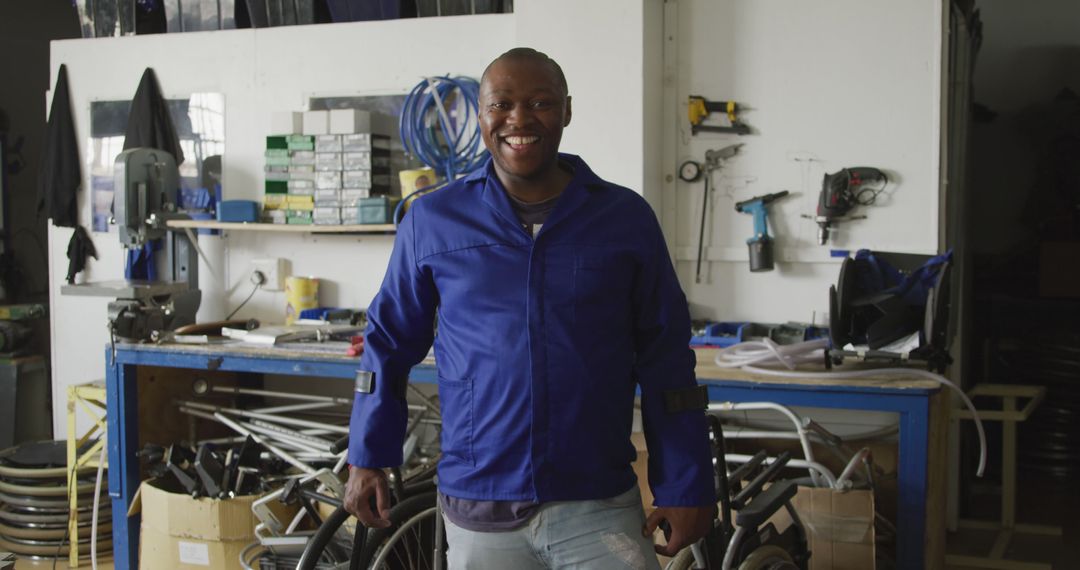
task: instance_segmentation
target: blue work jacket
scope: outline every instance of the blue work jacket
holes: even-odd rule
[[[574,168],[573,178],[535,238],[525,231],[489,161],[486,167],[416,200],[400,225],[383,284],[370,306],[361,369],[374,373],[373,390],[356,394],[351,420],[349,462],[355,466],[374,468],[400,465],[407,414],[404,386],[411,367],[423,359],[434,341],[442,415],[442,458],[438,467],[440,489],[449,496],[477,500],[553,501],[607,498],[628,490],[637,481],[630,465],[637,456],[630,439],[636,388],[640,388],[643,423],[649,451],[649,480],[657,506],[700,506],[715,503],[706,427],[702,410],[667,412],[664,391],[693,388],[695,357],[688,345],[691,332],[687,304],[674,272],[657,219],[645,200],[633,191],[601,180],[579,157],[562,154],[559,159]]]

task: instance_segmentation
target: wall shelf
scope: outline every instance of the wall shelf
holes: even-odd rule
[[[396,228],[393,224],[365,225],[296,225],[264,223],[242,223],[199,220],[169,220],[166,225],[171,228],[194,229],[210,229],[226,231],[248,231],[281,232],[322,234],[379,234],[396,233]]]

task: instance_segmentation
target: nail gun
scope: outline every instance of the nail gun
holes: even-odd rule
[[[866,215],[852,216],[847,214],[858,205],[872,205],[888,182],[886,174],[877,168],[869,167],[850,167],[824,176],[823,183],[815,216],[803,215],[804,218],[811,219],[819,224],[818,239],[819,246],[828,243],[831,227],[838,222],[865,219]]]
[[[710,101],[700,96],[690,95],[688,99],[688,118],[691,125],[691,132],[695,135],[701,132],[708,132],[746,135],[751,133],[751,128],[736,117],[739,107],[735,101]],[[703,120],[711,113],[724,113],[731,126],[724,126],[702,125]]]

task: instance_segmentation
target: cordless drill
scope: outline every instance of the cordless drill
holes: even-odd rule
[[[831,228],[836,222],[867,218],[864,216],[848,216],[848,213],[858,205],[871,205],[888,182],[887,176],[881,170],[871,167],[850,167],[824,176],[822,189],[815,217],[803,216],[814,220],[819,225],[818,238],[819,245],[825,245],[828,241]]]
[[[767,211],[766,206],[771,203],[788,195],[787,190],[779,192],[755,197],[736,203],[735,208],[737,212],[752,214],[754,224],[754,235],[747,240],[751,272],[771,271],[774,267],[773,248],[773,238],[768,234]]]

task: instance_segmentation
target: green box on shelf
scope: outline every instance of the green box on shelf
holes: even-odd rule
[[[288,144],[288,149],[291,151],[313,151],[315,148],[314,142],[305,142],[299,141],[295,142],[291,141]]]
[[[273,149],[288,149],[288,142],[286,136],[266,136],[266,149],[270,150]]]
[[[311,217],[297,216],[288,216],[286,219],[286,223],[292,225],[313,225],[313,220]]]
[[[394,210],[401,198],[385,196],[378,196],[376,197],[362,198],[357,203],[357,223],[362,225],[375,224],[387,224],[392,223]]]
[[[283,180],[265,180],[265,194],[288,194],[288,182]]]
[[[282,143],[286,145],[280,148],[267,148],[265,152],[265,158],[279,158],[283,157],[288,158],[290,157],[290,152],[287,148],[287,143]]]

